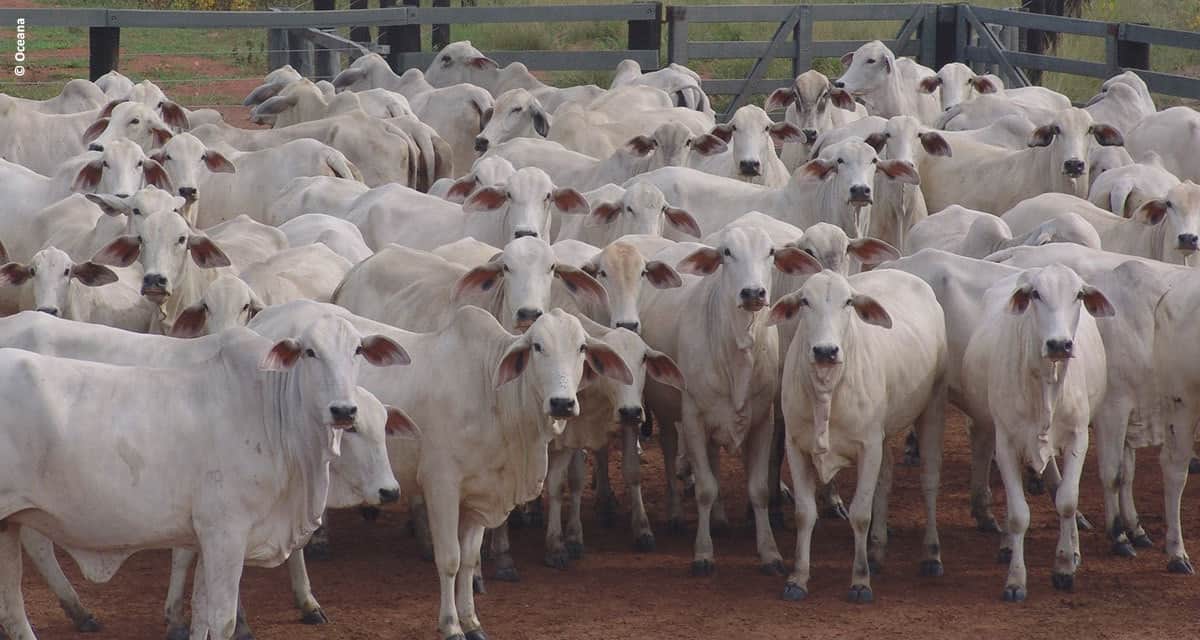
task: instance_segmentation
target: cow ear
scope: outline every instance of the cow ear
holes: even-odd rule
[[[1085,284],[1079,295],[1087,311],[1093,316],[1098,318],[1103,317],[1111,317],[1115,314],[1115,310],[1104,294],[1100,290]]]
[[[663,208],[663,213],[668,223],[680,231],[697,238],[700,238],[702,234],[701,229],[697,221],[685,210],[669,206]]]
[[[84,197],[90,202],[98,206],[108,216],[125,215],[130,212],[130,207],[126,201],[113,195],[103,194],[85,194]]]
[[[1060,133],[1060,128],[1056,125],[1044,125],[1034,129],[1028,146],[1033,147],[1044,147],[1049,145],[1053,141],[1054,137]]]
[[[122,99],[116,99],[109,102],[102,108],[98,115],[101,118],[106,118],[111,116],[113,110],[118,105],[129,101],[124,98]]]
[[[659,382],[673,387],[682,391],[685,387],[684,376],[676,364],[668,355],[649,348],[644,356],[645,371],[649,377]]]
[[[829,90],[829,95],[831,100],[835,106],[844,110],[852,111],[856,111],[856,103],[850,93],[843,89],[834,87]]]
[[[186,130],[190,129],[190,124],[183,108],[175,102],[169,100],[165,100],[159,103],[159,110],[162,118],[165,123],[180,130]]]
[[[508,196],[506,192],[494,187],[486,187],[475,192],[463,205],[463,211],[470,213],[481,213],[494,211],[504,206],[508,201]]]
[[[1141,222],[1144,224],[1153,226],[1162,222],[1166,215],[1170,206],[1169,201],[1164,199],[1155,199],[1147,201],[1143,204],[1132,214],[1132,218]]]
[[[644,157],[657,149],[658,143],[654,138],[643,135],[639,135],[629,140],[625,145],[626,149],[637,156]]]
[[[586,221],[586,226],[595,227],[610,224],[616,221],[622,210],[622,204],[619,202],[602,202],[592,209]]]
[[[1104,124],[1094,124],[1089,127],[1088,133],[1092,135],[1101,146],[1123,146],[1124,142],[1122,134],[1114,127]]]
[[[217,173],[236,173],[236,166],[222,154],[214,150],[206,150],[202,157],[203,161],[210,172]]]
[[[791,123],[787,122],[781,122],[771,125],[770,130],[770,135],[777,144],[806,142],[807,138],[798,127]]]
[[[899,250],[888,243],[874,238],[852,239],[847,248],[847,253],[854,256],[864,265],[874,266],[890,260],[898,260],[901,256]]]
[[[103,159],[97,158],[84,165],[80,170],[72,184],[72,191],[83,191],[95,188],[99,183],[103,173]]]
[[[558,188],[553,191],[551,196],[555,206],[562,214],[585,214],[589,212],[589,204],[584,196],[574,189],[570,188]]]
[[[32,272],[29,266],[14,262],[10,262],[0,267],[0,286],[19,286],[26,282],[32,276]]]
[[[466,176],[455,181],[446,194],[446,199],[451,202],[463,203],[479,183],[475,176]]]
[[[854,52],[849,52],[840,57],[840,61],[843,66],[848,66],[852,63]]]
[[[251,113],[251,118],[280,114],[296,106],[298,102],[298,95],[295,94],[286,96],[275,96],[268,99],[255,107]]]
[[[595,305],[607,307],[608,303],[607,293],[603,286],[593,278],[582,270],[575,267],[559,263],[554,266],[554,276],[559,278],[571,293],[578,298]]]
[[[520,376],[528,364],[531,345],[527,339],[521,338],[508,348],[498,365],[495,376],[497,389]]]
[[[678,272],[669,265],[661,261],[653,260],[646,263],[644,275],[653,286],[658,289],[664,289],[677,288],[682,286],[682,280]]]
[[[936,132],[931,131],[918,134],[918,137],[925,151],[931,155],[947,157],[952,157],[952,150],[950,146],[943,136]]]
[[[709,134],[718,138],[727,143],[731,140],[733,132],[733,128],[731,124],[725,123],[714,127]]]
[[[5,263],[9,262],[9,258],[7,250],[5,246],[0,242],[0,263]]]
[[[799,292],[794,292],[779,299],[772,307],[770,311],[766,322],[767,326],[773,326],[787,321],[793,318],[802,306],[802,298]]]
[[[587,363],[596,373],[603,375],[623,384],[628,385],[633,384],[634,380],[632,373],[622,358],[606,344],[594,338],[589,337],[586,341],[585,348]]]
[[[887,312],[881,304],[872,297],[861,294],[854,294],[851,298],[850,302],[856,311],[861,320],[869,324],[888,329],[892,328],[892,320]]]
[[[128,267],[140,256],[141,242],[137,237],[127,235],[119,237],[111,242],[103,248],[92,258],[92,262],[109,266],[122,267]]]
[[[873,132],[864,139],[864,142],[875,150],[877,154],[882,152],[887,142],[889,135],[885,132]]]
[[[706,276],[715,272],[723,262],[723,256],[719,250],[707,247],[695,251],[680,261],[675,267],[678,272],[695,275]]]
[[[106,116],[98,119],[94,122],[83,132],[82,137],[83,142],[90,142],[100,136],[107,128],[110,122],[110,118]]]
[[[409,355],[401,346],[391,339],[385,336],[376,334],[363,338],[357,350],[358,354],[362,355],[366,361],[375,366],[380,367],[398,365],[407,365],[411,363],[411,359]]]
[[[1026,285],[1016,289],[1012,294],[1009,301],[1008,309],[1011,314],[1018,315],[1023,314],[1027,309],[1032,298],[1032,288]]]
[[[165,170],[159,162],[152,159],[148,159],[143,162],[143,174],[145,183],[169,191],[171,190],[171,185],[169,177]]]
[[[491,58],[484,56],[478,56],[470,59],[467,63],[471,66],[478,69],[499,69],[499,64]]]
[[[152,126],[150,131],[158,145],[161,146],[171,139],[175,135],[170,130],[156,126]]]
[[[299,360],[302,352],[302,348],[299,342],[291,338],[278,341],[267,354],[260,365],[260,369],[266,371],[284,371],[294,366]]]
[[[823,267],[814,257],[803,251],[794,247],[783,247],[774,250],[774,264],[777,269],[784,273],[791,275],[809,275],[821,272]]]
[[[332,81],[335,90],[340,90],[355,84],[360,81],[366,78],[366,73],[365,69],[359,68],[347,68],[339,73]]]
[[[968,81],[975,90],[982,94],[993,94],[998,92],[999,88],[991,79],[983,76],[975,76]]]
[[[535,104],[531,105],[532,113],[532,121],[535,132],[540,136],[544,138],[548,137],[549,132],[551,125],[551,118],[541,106]]]
[[[168,335],[177,338],[196,338],[205,334],[208,310],[206,302],[200,301],[184,309],[177,317]]]
[[[920,185],[920,178],[915,167],[909,161],[895,160],[884,160],[878,162],[876,166],[878,172],[881,172],[889,178],[904,184],[916,185]]]
[[[837,172],[837,163],[831,160],[821,158],[817,158],[809,161],[799,167],[796,172],[796,176],[806,181],[811,180],[825,180]]]
[[[273,82],[258,86],[247,95],[242,104],[248,107],[258,105],[271,98],[277,95],[288,84],[283,82]],[[350,69],[339,74],[338,79],[344,74],[349,73]]]
[[[585,273],[594,278],[596,278],[600,269],[599,265],[593,261],[589,261],[582,264],[579,268]]]
[[[764,111],[770,111],[783,109],[792,104],[795,100],[795,94],[791,88],[780,88],[775,90],[769,95],[764,104]]]
[[[504,275],[504,265],[500,262],[490,262],[470,270],[456,282],[451,294],[451,301],[456,302],[464,295],[474,294],[489,291],[499,283]]]
[[[419,439],[421,431],[415,422],[404,412],[398,408],[390,405],[385,405],[386,413],[385,434],[388,436],[397,437],[402,439],[415,440]]]
[[[203,268],[231,267],[231,261],[221,249],[208,237],[196,234],[188,237],[187,245],[192,258],[196,265]]]
[[[727,142],[719,137],[712,134],[705,134],[694,139],[691,146],[694,151],[703,156],[708,156],[717,155],[726,151],[728,147]]]
[[[83,284],[90,287],[101,286],[117,282],[118,277],[112,270],[105,266],[99,265],[90,261],[73,265],[70,271],[70,275],[78,280]]]
[[[921,93],[931,94],[941,86],[943,81],[940,77],[935,75],[923,78],[920,82],[918,88]]]

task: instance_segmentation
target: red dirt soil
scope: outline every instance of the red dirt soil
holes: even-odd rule
[[[872,578],[877,603],[857,606],[845,602],[852,559],[852,534],[846,521],[821,520],[814,535],[813,570],[809,599],[799,604],[781,601],[783,579],[759,575],[752,526],[743,517],[746,493],[739,463],[725,464],[722,487],[733,531],[715,540],[718,572],[711,578],[689,577],[692,538],[667,535],[661,457],[656,443],[646,447],[644,492],[659,546],[655,553],[633,553],[626,512],[615,529],[600,529],[592,515],[590,492],[584,499],[586,556],[564,571],[543,567],[543,532],[526,529],[513,531],[513,550],[522,581],[516,584],[487,580],[488,594],[476,597],[485,630],[496,640],[650,638],[794,638],[798,637],[997,638],[1171,638],[1200,637],[1200,577],[1167,575],[1161,546],[1164,530],[1157,450],[1143,451],[1135,490],[1144,524],[1157,546],[1130,560],[1110,556],[1105,536],[1098,531],[1081,532],[1083,559],[1074,594],[1054,591],[1049,579],[1059,525],[1046,495],[1029,497],[1033,519],[1026,541],[1030,600],[1017,605],[1000,602],[1007,567],[995,564],[998,536],[976,532],[967,504],[969,454],[960,413],[950,413],[939,515],[945,577],[918,578],[923,523],[918,469],[897,466],[890,514],[893,533],[883,573]],[[247,569],[241,593],[257,638],[294,640],[437,639],[438,588],[434,566],[418,559],[416,541],[406,532],[404,508],[394,506],[374,522],[364,522],[353,509],[331,517],[334,559],[308,562],[314,591],[332,623],[317,627],[302,625],[292,603],[285,569]],[[161,639],[165,632],[162,610],[170,559],[166,552],[147,552],[133,557],[107,586],[86,583],[68,558],[63,563],[84,601],[106,628],[91,639]],[[29,615],[42,640],[80,639],[28,562],[24,589]],[[1095,522],[1103,522],[1094,452],[1085,469],[1080,508]],[[1193,482],[1184,496],[1184,530],[1193,553],[1200,545],[1199,483]],[[796,537],[791,530],[775,530],[786,563],[791,561]],[[853,473],[840,475],[842,497],[851,498]],[[994,482],[996,515],[1003,519],[1003,490]],[[611,473],[626,509],[616,454]],[[694,527],[695,505],[688,499],[684,510]]]

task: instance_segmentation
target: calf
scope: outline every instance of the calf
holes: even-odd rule
[[[846,90],[851,95],[862,100],[871,114],[887,118],[899,115],[913,116],[929,127],[934,125],[941,111],[939,107],[939,89],[929,94],[917,91],[920,80],[932,74],[932,70],[925,68],[906,58],[897,58],[891,50],[879,40],[865,43],[855,51],[842,56],[841,61],[848,69],[833,83],[835,87]]]

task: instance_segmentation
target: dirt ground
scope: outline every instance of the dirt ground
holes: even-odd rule
[[[813,570],[809,599],[797,604],[779,599],[784,580],[758,574],[752,525],[744,519],[745,491],[741,466],[732,460],[723,470],[722,489],[734,530],[715,540],[718,570],[710,579],[689,577],[692,538],[667,535],[660,449],[653,443],[646,448],[644,492],[659,546],[655,553],[633,553],[625,510],[617,527],[602,530],[593,519],[591,493],[584,498],[586,556],[564,571],[542,565],[543,532],[528,529],[513,531],[513,548],[522,582],[487,581],[488,593],[476,598],[485,630],[497,640],[650,638],[790,638],[933,637],[1118,638],[1200,638],[1200,577],[1173,576],[1165,572],[1161,486],[1156,450],[1141,452],[1136,495],[1145,527],[1157,546],[1130,560],[1109,556],[1106,539],[1099,531],[1081,532],[1084,559],[1073,594],[1054,591],[1050,574],[1058,525],[1047,496],[1031,496],[1032,522],[1027,541],[1029,600],[1017,605],[1000,602],[1007,567],[995,564],[998,536],[976,532],[967,505],[969,456],[961,416],[953,412],[948,431],[939,518],[946,576],[920,579],[917,574],[923,525],[918,469],[898,466],[891,505],[892,538],[883,572],[872,579],[877,601],[869,606],[845,603],[853,551],[850,527],[845,521],[821,520],[814,535]],[[364,521],[354,509],[331,516],[334,559],[308,563],[315,593],[332,623],[318,627],[302,625],[293,607],[285,569],[247,569],[241,590],[256,636],[266,640],[437,639],[437,581],[433,565],[418,559],[416,541],[407,533],[405,509],[395,506],[374,522]],[[108,585],[87,584],[67,558],[63,564],[86,603],[105,626],[93,639],[156,639],[164,637],[162,605],[170,563],[167,552],[148,552],[133,557]],[[26,562],[25,597],[31,619],[42,640],[63,640],[79,638],[40,579]],[[1185,495],[1184,530],[1193,552],[1200,547],[1200,483],[1192,482]],[[1094,452],[1085,470],[1081,507],[1096,523],[1103,518]],[[792,561],[795,533],[776,529],[776,537],[787,562]],[[618,495],[626,507],[616,454],[611,462]],[[996,515],[1003,517],[1003,490],[994,482]],[[844,498],[852,496],[852,473],[840,476]],[[687,500],[684,511],[694,525],[695,502]]]

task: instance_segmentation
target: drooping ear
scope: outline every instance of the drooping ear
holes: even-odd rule
[[[588,261],[578,267],[585,273],[594,278],[598,276],[600,266],[594,261]]]
[[[492,118],[494,114],[494,107],[489,107],[481,113],[480,116],[480,130],[484,129],[488,124]]]
[[[705,134],[694,139],[691,146],[694,151],[703,156],[710,156],[719,154],[725,152],[728,147],[726,141],[717,136],[710,134]]]
[[[202,157],[202,159],[210,172],[217,173],[236,173],[236,166],[220,152],[213,150],[206,150]]]
[[[856,103],[850,93],[842,88],[832,87],[828,90],[830,99],[835,106],[844,110],[852,111],[856,111]]]
[[[100,136],[107,128],[110,122],[111,118],[106,116],[100,118],[94,122],[83,132],[82,137],[84,143],[90,142]]]
[[[92,262],[109,266],[124,267],[130,266],[140,256],[141,242],[137,237],[125,235],[117,238],[103,248],[92,258]]]
[[[475,68],[483,70],[484,69],[499,69],[499,64],[491,58],[484,56],[478,56],[472,58],[467,61],[467,64]]]
[[[920,178],[915,167],[909,161],[895,160],[883,160],[878,162],[876,166],[877,172],[883,173],[889,178],[905,184],[916,185],[920,185]]]
[[[677,271],[667,264],[658,260],[653,260],[646,263],[644,275],[653,286],[658,289],[664,289],[677,288],[682,286],[682,280]]]
[[[697,238],[700,238],[702,234],[699,223],[685,210],[669,206],[663,208],[663,213],[668,223],[682,232]]]
[[[286,96],[275,96],[266,100],[254,108],[251,113],[252,118],[264,116],[277,115],[295,107],[298,103],[299,96],[294,94]]]
[[[0,245],[0,263],[5,263],[9,262],[9,258],[7,250],[1,242]]]
[[[247,95],[243,102],[243,106],[253,106],[258,105],[271,98],[277,95],[288,84],[281,82],[273,82],[258,86]],[[349,69],[338,76],[339,79],[344,74],[350,71]]]
[[[682,391],[686,386],[683,374],[674,361],[665,354],[652,349],[648,349],[643,360],[646,367],[646,372],[649,377],[659,382],[673,387]]]
[[[498,364],[495,376],[497,381],[496,389],[520,376],[528,364],[531,345],[527,339],[521,338],[509,347]]]
[[[875,132],[868,135],[864,140],[865,143],[873,148],[877,153],[881,153],[886,145],[889,135],[885,132]]]
[[[818,260],[807,253],[794,247],[784,247],[774,249],[774,264],[777,269],[784,273],[791,275],[809,275],[818,273],[823,269]]]
[[[785,108],[795,102],[796,97],[794,91],[790,88],[780,88],[775,90],[769,95],[764,104],[764,111],[771,111]]]
[[[1027,284],[1016,289],[1012,294],[1009,301],[1008,308],[1009,312],[1015,315],[1020,315],[1026,311],[1031,301],[1032,287]]]
[[[840,61],[843,66],[848,66],[852,63],[854,52],[849,52],[840,57]]]
[[[369,364],[379,367],[398,365],[407,365],[411,363],[411,359],[408,353],[398,344],[390,338],[377,334],[364,337],[361,341],[358,351]]]
[[[923,78],[919,83],[918,88],[921,93],[930,94],[937,90],[942,85],[943,81],[940,77],[935,75]]]
[[[332,83],[335,89],[342,89],[352,85],[360,81],[366,77],[366,71],[361,68],[347,68],[339,73],[333,80]]]
[[[658,148],[658,142],[653,138],[642,134],[631,139],[625,144],[625,148],[630,152],[640,157],[644,157]]]
[[[32,272],[29,266],[14,262],[10,262],[0,267],[0,286],[20,286],[32,277]]]
[[[1085,284],[1080,293],[1080,297],[1087,311],[1094,317],[1111,317],[1115,315],[1115,310],[1106,297],[1101,291],[1089,285]]]
[[[186,130],[190,129],[190,124],[184,109],[178,104],[169,100],[164,100],[159,103],[158,107],[162,118],[165,123],[180,130]]]
[[[1141,222],[1144,224],[1153,226],[1162,222],[1166,215],[1170,206],[1169,200],[1164,199],[1155,199],[1147,201],[1143,204],[1133,213],[1132,218]]]
[[[200,301],[184,309],[177,317],[168,335],[177,338],[195,338],[205,335],[208,311],[206,302]]]
[[[1044,147],[1049,145],[1053,141],[1054,137],[1060,133],[1060,128],[1056,125],[1044,125],[1034,129],[1028,146],[1033,147]]]
[[[154,126],[150,126],[150,132],[158,145],[161,146],[171,139],[175,135],[170,130],[162,127]]]
[[[623,208],[621,202],[602,202],[592,209],[586,221],[586,226],[599,226],[609,224],[616,222]]]
[[[695,275],[706,276],[714,273],[723,262],[723,255],[716,249],[705,247],[695,251],[680,261],[676,266],[677,272]]]
[[[171,190],[171,184],[170,179],[165,170],[158,161],[152,159],[148,159],[143,162],[143,175],[145,183],[169,191]]]
[[[112,270],[105,266],[99,265],[90,261],[73,265],[70,270],[70,276],[79,280],[79,282],[87,286],[92,287],[101,286],[117,282],[118,277]]]
[[[781,298],[772,306],[766,322],[767,326],[773,326],[791,320],[797,313],[802,305],[800,292],[796,291]]]
[[[999,88],[991,79],[983,76],[975,76],[967,82],[978,92],[982,94],[993,94],[998,92]]]
[[[463,203],[479,183],[475,176],[466,176],[455,181],[446,194],[446,199],[451,202]]]
[[[192,258],[196,265],[203,268],[231,267],[231,261],[221,249],[210,239],[205,235],[194,234],[188,237],[187,245]]]
[[[391,405],[385,405],[386,413],[385,434],[388,436],[412,440],[419,439],[421,431],[414,421],[405,412]]]
[[[1123,136],[1119,130],[1112,126],[1104,124],[1094,124],[1089,127],[1088,133],[1096,139],[1097,143],[1103,146],[1124,146]]]
[[[818,158],[809,161],[799,167],[796,172],[797,176],[805,180],[825,180],[837,172],[837,165],[835,161],[827,159]]]
[[[586,356],[588,365],[598,374],[603,375],[623,384],[628,385],[633,384],[634,379],[631,371],[622,358],[606,344],[594,338],[588,337],[585,343]]]
[[[879,326],[888,329],[892,328],[892,320],[884,307],[873,298],[863,294],[854,294],[851,298],[851,304],[855,309],[859,317],[868,324]]]
[[[551,118],[539,104],[534,103],[530,106],[533,126],[536,133],[540,136],[544,138],[548,137],[549,132],[551,125]]]
[[[474,294],[489,291],[499,283],[503,277],[503,262],[493,261],[475,268],[465,274],[456,282],[451,295],[451,301],[456,302],[464,295]]]
[[[589,212],[589,205],[585,197],[573,188],[558,188],[553,191],[551,195],[554,205],[562,214],[585,214]]]
[[[127,201],[116,196],[107,194],[84,194],[86,199],[101,208],[104,213],[109,216],[124,215],[128,214],[131,210]]]
[[[602,285],[584,271],[572,266],[560,263],[554,265],[554,275],[561,280],[568,290],[575,296],[583,301],[596,305],[607,306],[608,300],[606,291]]]
[[[888,243],[874,238],[861,238],[850,241],[846,252],[855,257],[864,265],[874,266],[890,260],[896,260],[901,257],[900,251]]]
[[[95,188],[101,179],[103,172],[103,159],[97,158],[84,165],[80,170],[72,184],[72,191],[82,191]]]
[[[299,360],[302,352],[302,348],[299,342],[291,338],[278,341],[268,353],[260,365],[260,369],[266,371],[285,371],[295,365]]]
[[[733,126],[727,122],[723,124],[717,125],[711,130],[709,134],[718,138],[727,143],[731,140],[733,132]]]
[[[943,136],[938,133],[933,131],[918,134],[918,138],[926,152],[932,155],[937,156],[952,157],[952,150],[950,146]]]
[[[509,199],[508,194],[504,191],[491,186],[480,189],[470,196],[463,205],[464,212],[473,213],[480,213],[496,211],[506,205]]]
[[[110,117],[114,108],[120,104],[128,102],[128,99],[124,98],[120,99],[116,99],[109,102],[102,108],[97,117],[103,118]]]
[[[795,143],[806,142],[807,138],[798,127],[791,123],[787,122],[779,122],[770,126],[770,135],[776,144]]]

